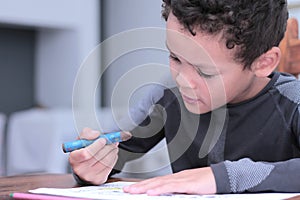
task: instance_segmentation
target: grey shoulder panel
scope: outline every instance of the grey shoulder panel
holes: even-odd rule
[[[285,96],[286,97],[293,102],[297,104],[300,104],[300,81],[294,78],[294,77],[280,75],[278,79],[276,83],[275,82],[275,87],[277,88],[281,95]]]

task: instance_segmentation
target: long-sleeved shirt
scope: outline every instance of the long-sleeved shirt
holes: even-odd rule
[[[173,172],[178,172],[182,170],[210,166],[213,171],[217,186],[217,193],[261,192],[265,191],[288,192],[300,192],[300,107],[300,81],[291,76],[275,72],[270,75],[271,80],[262,91],[252,98],[236,104],[229,104],[205,114],[193,114],[186,109],[177,88],[167,89],[162,93],[158,91],[159,97],[155,97],[156,105],[140,125],[132,130],[133,138],[120,144],[119,159],[112,173],[122,170],[125,162],[141,156],[148,151],[164,138],[166,138],[168,151]]]

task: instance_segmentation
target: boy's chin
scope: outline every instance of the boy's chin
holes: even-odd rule
[[[192,113],[195,114],[203,114],[213,111],[209,108],[203,107],[203,108],[197,105],[191,105],[187,103],[184,103],[187,110]]]

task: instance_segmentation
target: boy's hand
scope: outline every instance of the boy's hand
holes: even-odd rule
[[[103,138],[97,140],[92,144],[82,149],[76,150],[70,153],[69,157],[69,161],[73,170],[73,172],[77,175],[82,179],[91,183],[97,185],[104,183],[107,179],[109,174],[114,166],[118,158],[118,144],[106,145],[106,140]],[[97,138],[100,134],[100,132],[85,127],[80,135],[80,139],[93,139]]]
[[[155,178],[150,179],[128,186],[124,187],[124,191],[128,193],[135,194],[140,194],[145,193],[152,196],[157,195],[171,193],[175,193],[198,194],[216,194],[216,185],[214,176],[212,171],[210,167],[206,167],[204,168],[200,168],[196,169],[186,170],[173,174]]]

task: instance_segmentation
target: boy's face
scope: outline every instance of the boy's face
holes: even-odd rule
[[[197,31],[196,36],[192,36],[190,32],[183,27],[171,12],[167,21],[167,39],[166,44],[170,52],[170,65],[172,76],[176,82],[183,99],[186,108],[191,112],[198,114],[206,113],[212,110],[220,107],[228,103],[235,103],[243,101],[252,97],[258,93],[266,83],[266,80],[262,81],[257,79],[254,73],[250,70],[243,70],[243,65],[233,60],[233,50],[227,49],[224,42],[220,34],[211,36]]]

